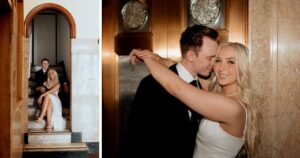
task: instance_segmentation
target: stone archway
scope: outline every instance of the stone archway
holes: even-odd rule
[[[25,32],[25,37],[28,38],[29,36],[29,28],[32,20],[34,16],[38,14],[40,12],[44,10],[52,9],[55,10],[59,11],[62,15],[64,15],[69,24],[70,28],[70,37],[72,38],[76,38],[76,28],[75,21],[73,17],[69,11],[63,7],[57,4],[51,3],[45,3],[38,6],[37,6],[30,11],[26,17],[25,21],[24,22],[25,27],[24,34]]]

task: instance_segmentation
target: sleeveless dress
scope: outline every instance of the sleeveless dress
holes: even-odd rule
[[[49,97],[51,101],[53,109],[52,114],[51,120],[51,124],[53,127],[54,131],[56,131],[63,130],[64,128],[64,121],[62,115],[62,107],[61,102],[58,96],[58,92],[57,90],[54,94],[50,94]]]
[[[244,139],[242,138],[236,137],[229,134],[223,130],[223,129],[218,122],[213,121],[203,118],[200,123],[196,139],[196,143],[193,158],[235,158],[235,157],[238,153],[242,147],[244,143]],[[244,106],[243,106],[246,112],[246,124],[247,122],[247,112]],[[244,135],[245,133],[245,128],[244,130]]]

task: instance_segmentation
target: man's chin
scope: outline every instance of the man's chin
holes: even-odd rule
[[[207,73],[203,74],[202,72],[202,74],[198,73],[198,77],[203,79],[207,79],[210,78],[211,74],[212,73]]]

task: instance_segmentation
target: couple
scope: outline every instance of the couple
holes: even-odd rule
[[[46,125],[46,130],[48,133],[53,131],[62,130],[63,130],[64,126],[63,124],[62,109],[61,102],[58,96],[58,93],[60,88],[60,84],[59,80],[58,75],[55,69],[49,69],[49,61],[46,57],[40,61],[42,62],[41,63],[42,69],[36,72],[35,77],[37,85],[36,90],[36,91],[39,95],[38,100],[38,104],[43,106],[39,116],[36,120],[37,123],[43,123],[43,119],[46,114],[47,118]]]
[[[247,48],[240,44],[236,43],[224,43],[218,48],[218,33],[214,30],[204,26],[196,25],[186,29],[181,35],[180,44],[182,55],[182,61],[172,66],[168,70],[166,67],[170,62],[165,59],[163,59],[148,51],[133,50],[131,53],[131,60],[143,60],[151,74],[142,80],[138,88],[132,107],[128,124],[127,143],[128,146],[126,156],[133,158],[140,157],[201,158],[207,158],[211,157],[220,158],[232,158],[241,153],[250,157],[254,155],[257,145],[257,117],[256,110],[251,102],[250,87],[250,65]],[[211,85],[205,80],[198,78],[198,75],[208,77],[213,69]],[[197,82],[196,87],[189,84],[188,83],[194,80]],[[202,115],[195,120],[196,113]],[[207,90],[201,90],[202,87]]]

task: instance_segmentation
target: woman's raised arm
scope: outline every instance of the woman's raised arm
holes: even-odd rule
[[[149,50],[142,50],[144,51],[137,49],[133,49],[130,54],[130,60],[133,65],[135,65],[139,60],[140,62],[141,58],[138,58],[136,53],[137,53],[141,56],[143,56],[143,58],[153,58],[151,59],[155,60],[165,66],[168,67],[176,63],[176,62],[168,58],[164,58],[155,53],[154,53]]]

